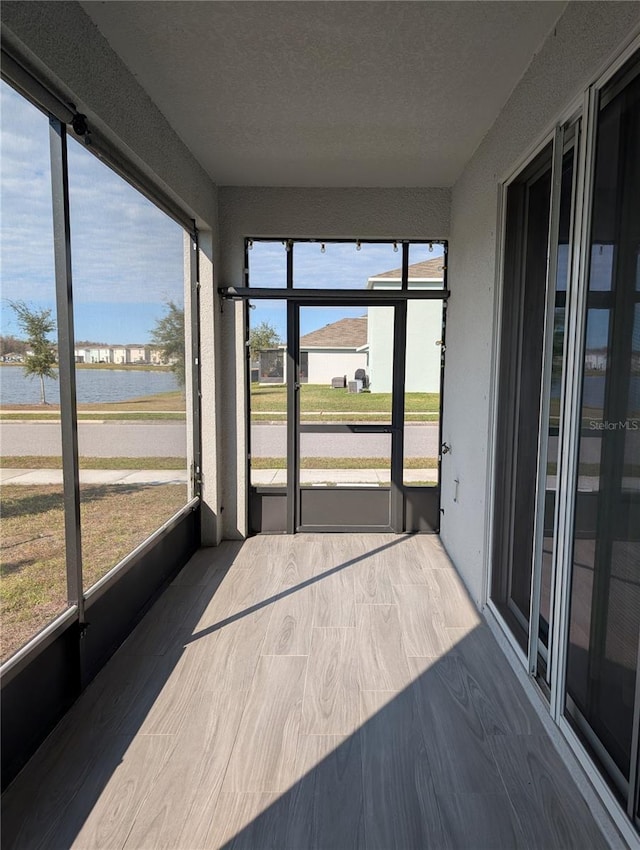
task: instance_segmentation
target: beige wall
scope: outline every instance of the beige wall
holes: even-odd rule
[[[448,270],[451,297],[448,304],[443,433],[443,439],[453,447],[442,462],[442,539],[476,602],[483,603],[488,565],[488,499],[491,485],[489,464],[492,429],[493,349],[498,326],[495,322],[498,226],[498,182],[505,179],[523,157],[540,141],[562,114],[640,27],[640,4],[621,2],[571,2],[534,60],[453,189],[451,237]],[[454,478],[459,480],[456,502]]]

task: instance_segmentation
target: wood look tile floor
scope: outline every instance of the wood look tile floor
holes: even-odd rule
[[[3,850],[124,848],[131,850],[245,848],[249,850],[512,850],[522,848],[594,850],[607,847],[588,808],[435,536],[310,535],[266,536],[198,552],[21,773],[3,797],[2,840]]]

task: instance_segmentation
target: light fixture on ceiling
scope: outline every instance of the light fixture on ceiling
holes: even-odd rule
[[[433,252],[433,243],[431,242],[429,242],[428,246],[430,254],[431,253]]]
[[[253,244],[254,244],[252,239],[249,239],[247,244],[248,250],[252,250],[253,248]]]
[[[394,241],[393,244],[393,250],[394,252],[398,252],[398,245],[397,241]]]
[[[356,242],[356,250],[359,251],[361,250],[361,241],[358,239]]]
[[[326,248],[325,243],[322,243],[321,246],[321,253],[325,254],[324,253],[326,252]]]

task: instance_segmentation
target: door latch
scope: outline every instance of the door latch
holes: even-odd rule
[[[443,455],[451,452],[451,447],[447,442],[443,442],[441,446],[441,454]]]

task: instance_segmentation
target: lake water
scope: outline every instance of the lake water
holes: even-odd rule
[[[173,373],[161,371],[77,369],[76,374],[77,403],[97,403],[118,402],[149,395],[178,390],[179,386]],[[22,368],[17,366],[0,367],[0,399],[3,405],[22,404],[38,404],[40,400],[40,379],[25,376]],[[54,404],[59,403],[59,390],[58,381],[45,378],[45,389],[47,402]]]

